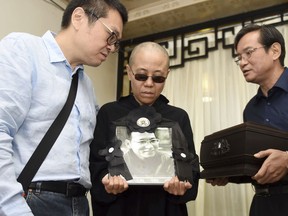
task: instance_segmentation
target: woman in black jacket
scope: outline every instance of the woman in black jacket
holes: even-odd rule
[[[195,149],[192,130],[188,114],[182,109],[169,105],[167,100],[161,93],[164,87],[165,81],[169,72],[169,56],[165,49],[156,43],[150,42],[145,42],[135,47],[131,54],[127,68],[128,75],[131,82],[132,94],[128,96],[120,98],[120,100],[106,104],[100,109],[97,118],[97,124],[94,136],[94,140],[91,144],[90,164],[92,187],[91,191],[93,212],[95,216],[188,216],[186,205],[187,202],[196,199],[198,189],[199,171],[199,161]],[[175,175],[161,185],[157,184],[153,184],[133,185],[129,184],[129,179],[133,178],[123,159],[123,153],[120,148],[122,141],[117,138],[116,128],[125,126],[130,130],[134,127],[140,132],[149,131],[155,131],[155,128],[164,126],[172,128],[172,148],[175,170]]]

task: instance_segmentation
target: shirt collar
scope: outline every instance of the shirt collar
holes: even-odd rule
[[[47,31],[42,37],[43,40],[49,54],[50,62],[52,63],[61,62],[65,62],[67,66],[71,67],[69,62],[67,60],[55,39],[56,33],[49,31]],[[83,65],[78,65],[75,69],[75,71],[79,69],[79,68],[83,70],[84,69]]]
[[[281,88],[282,89],[286,92],[288,92],[288,68],[285,67],[284,70],[284,72],[283,72],[278,80],[274,86],[275,87]]]
[[[286,67],[285,67],[283,72],[275,84],[272,88],[271,90],[276,88],[284,90],[286,92],[288,92],[288,68]],[[256,103],[264,96],[259,86],[256,96],[256,101],[255,101]]]
[[[51,63],[60,62],[66,61],[66,59],[63,53],[55,39],[56,34],[50,31],[47,31],[42,37],[43,41],[47,48],[49,54],[50,60]]]

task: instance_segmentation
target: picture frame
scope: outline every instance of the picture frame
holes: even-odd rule
[[[131,132],[124,126],[116,126],[116,138],[122,142],[120,148],[123,153],[123,157],[126,164],[131,175],[132,175],[132,179],[127,181],[129,185],[163,185],[165,181],[170,180],[175,174],[175,170],[174,159],[172,155],[172,128],[164,127],[157,127],[154,132],[139,132],[135,131]]]

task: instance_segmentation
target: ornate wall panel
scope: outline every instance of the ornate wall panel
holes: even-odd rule
[[[121,51],[119,52],[118,75],[117,98],[123,95],[129,94],[130,90],[130,84],[125,70],[125,66],[128,62],[129,57],[133,47],[142,42],[147,41],[154,41],[160,44],[167,49],[170,59],[170,64],[171,68],[185,67],[185,62],[205,58],[209,58],[209,52],[217,51],[219,46],[221,46],[225,49],[231,49],[231,60],[235,55],[233,44],[236,33],[244,26],[249,23],[253,23],[271,25],[283,25],[288,24],[288,2],[286,4],[253,12],[225,18],[182,28],[157,34],[125,41],[121,42]]]

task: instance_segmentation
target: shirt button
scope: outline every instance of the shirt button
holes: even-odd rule
[[[265,119],[266,123],[267,122],[271,121],[269,119]]]
[[[266,104],[269,106],[272,104],[269,102]]]

